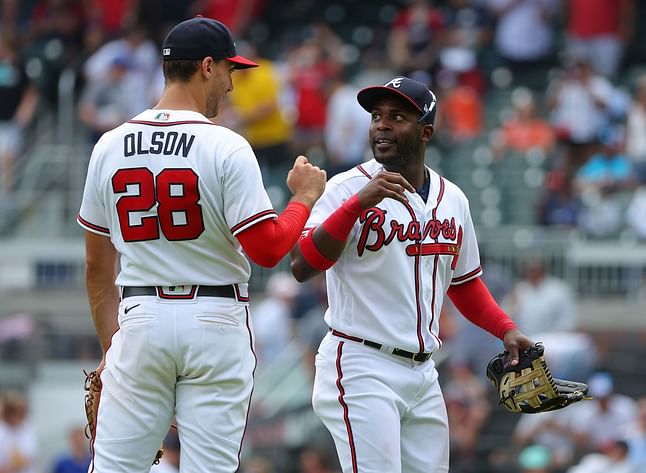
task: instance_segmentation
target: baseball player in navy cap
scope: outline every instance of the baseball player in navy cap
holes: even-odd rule
[[[256,63],[237,54],[229,29],[216,20],[198,17],[178,24],[168,33],[162,47],[165,90],[158,104],[102,136],[92,152],[78,222],[86,230],[87,292],[96,329],[104,354],[98,370],[102,384],[93,449],[93,470],[102,473],[146,473],[174,415],[182,445],[180,470],[193,473],[212,472],[232,473],[237,470],[253,384],[253,375],[256,363],[249,310],[248,281],[251,273],[248,258],[267,268],[276,265],[298,240],[311,208],[324,189],[326,174],[303,156],[297,157],[286,181],[293,195],[285,210],[277,216],[264,189],[258,164],[250,145],[242,136],[211,122],[224,96],[233,90],[231,75],[235,69],[255,67]]]
[[[433,135],[437,101],[426,85],[405,77],[396,77],[384,85],[359,90],[357,100],[371,115],[369,139],[374,159],[331,178],[321,199],[315,205],[298,246],[292,252],[292,272],[300,282],[325,270],[329,307],[324,318],[329,327],[316,356],[316,371],[312,406],[334,438],[343,473],[446,473],[449,469],[449,442],[447,414],[433,357],[442,344],[439,334],[439,317],[446,294],[467,318],[500,339],[510,352],[513,365],[518,363],[518,350],[534,345],[498,306],[480,279],[481,269],[475,232],[465,194],[456,186],[425,165],[425,147]]]

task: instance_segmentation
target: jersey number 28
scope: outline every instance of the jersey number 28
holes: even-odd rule
[[[198,186],[199,176],[190,168],[169,168],[162,170],[156,177],[148,168],[129,168],[117,170],[112,179],[113,191],[117,194],[128,192],[128,185],[139,187],[139,193],[121,196],[116,205],[120,228],[124,241],[133,242],[159,239],[160,229],[167,240],[173,241],[190,240],[198,238],[204,230],[202,209],[198,202],[200,198]],[[157,216],[141,217],[138,224],[131,223],[130,216],[132,212],[146,212],[151,210],[157,204]]]

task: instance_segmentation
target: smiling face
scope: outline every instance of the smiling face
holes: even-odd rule
[[[403,99],[389,96],[385,96],[375,101],[371,114],[371,122],[369,130],[369,139],[374,158],[388,170],[401,170],[410,162],[423,157],[425,145],[432,135],[432,126],[419,123],[420,112],[414,106]]]

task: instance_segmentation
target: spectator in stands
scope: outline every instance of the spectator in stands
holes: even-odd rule
[[[627,118],[626,139],[626,150],[628,155],[632,162],[638,183],[642,184],[646,184],[646,73],[637,80],[637,86]]]
[[[518,87],[512,92],[511,101],[513,108],[513,115],[503,122],[499,130],[495,133],[492,148],[496,157],[503,157],[506,151],[524,153],[532,149],[539,149],[547,154],[553,150],[555,143],[555,134],[550,122],[538,116],[536,103],[534,95],[528,88]]]
[[[39,100],[39,93],[35,86],[30,82],[20,55],[20,44],[17,35],[5,30],[0,33],[0,192],[11,189],[14,184],[14,170],[18,157],[23,150],[25,129],[32,119]]]
[[[265,458],[260,456],[253,456],[249,458],[242,461],[241,469],[241,473],[274,473],[275,470],[271,463]]]
[[[115,62],[123,60],[127,62],[128,67],[123,79],[123,101],[128,104],[127,116],[131,117],[152,106],[157,98],[152,96],[152,92],[157,93],[156,89],[150,86],[156,82],[158,72],[159,54],[157,46],[149,36],[148,32],[140,25],[133,23],[125,27],[125,32],[123,37],[108,42],[89,57],[83,67],[85,80],[89,83],[101,82],[109,73]]]
[[[576,445],[580,452],[593,452],[622,437],[622,433],[628,425],[635,422],[638,418],[638,409],[636,401],[628,396],[615,392],[613,376],[607,372],[596,372],[588,379],[589,395],[594,399],[572,406],[572,420],[571,425]]]
[[[189,9],[189,16],[193,16],[200,14],[206,17],[216,19],[227,25],[234,35],[239,37],[254,21],[262,12],[267,0],[192,0]]]
[[[478,458],[477,446],[480,434],[490,414],[490,409],[487,397],[487,387],[480,377],[475,374],[472,368],[458,357],[450,363],[447,383],[443,390],[445,394],[445,398],[450,428],[451,460],[451,469],[456,472],[465,471],[477,464]]]
[[[599,452],[595,452],[585,455],[578,464],[568,468],[566,473],[639,473],[635,466],[630,463],[628,459],[628,445],[622,440],[612,440],[600,448]]]
[[[508,313],[515,321],[522,332],[531,335],[547,332],[558,331],[572,331],[576,325],[576,301],[572,290],[569,285],[560,279],[547,273],[544,260],[538,256],[530,255],[522,264],[522,276],[503,303]]]
[[[31,3],[28,20],[24,27],[26,39],[25,55],[33,60],[34,80],[37,84],[42,97],[47,104],[54,108],[58,106],[59,80],[60,76],[64,69],[75,64],[83,48],[83,38],[86,18],[85,13],[85,2],[81,0],[37,0],[23,3]]]
[[[449,0],[443,10],[444,22],[443,36],[445,43],[439,53],[439,75],[443,71],[458,75],[460,82],[464,85],[469,86],[481,96],[485,93],[486,86],[485,72],[480,65],[480,59],[482,52],[490,43],[493,31],[493,20],[486,9],[481,5],[468,0]]]
[[[359,164],[365,160],[365,154],[368,148],[368,136],[365,131],[370,124],[370,115],[357,103],[356,96],[359,88],[351,82],[349,71],[345,70],[339,70],[329,85],[329,97],[327,105],[325,132],[324,138],[328,164],[327,171],[330,176],[349,169]]]
[[[638,408],[638,418],[633,422],[627,425],[622,433],[622,436],[628,446],[628,459],[631,464],[636,467],[638,473],[646,473],[646,395],[637,400]]]
[[[290,342],[293,336],[291,313],[299,288],[298,284],[291,275],[283,271],[279,271],[272,274],[267,281],[265,292],[267,297],[255,308],[253,315],[253,325],[255,340],[255,351],[260,363],[269,364],[281,353]]]
[[[553,411],[536,414],[521,414],[520,418],[514,428],[512,436],[512,440],[515,446],[526,449],[536,447],[546,450],[549,454],[550,460],[549,464],[553,467],[561,470],[570,465],[575,457],[576,447],[569,425],[571,417],[571,410],[562,410],[560,411]]]
[[[482,99],[473,87],[460,82],[460,76],[452,74],[443,74],[438,78],[442,80],[438,84],[439,101],[442,105],[438,110],[436,126],[444,139],[448,140],[449,146],[468,142],[479,136],[482,131],[482,118],[483,106]]]
[[[82,39],[82,31],[86,16],[83,0],[36,0],[31,13],[30,26],[28,33],[30,40],[37,42],[46,41],[52,39],[59,39],[63,41],[66,47],[76,47],[80,46]]]
[[[544,187],[538,202],[537,210],[539,223],[546,226],[567,227],[576,227],[578,223],[578,219],[582,205],[578,194],[574,192],[573,180],[566,177],[564,172],[559,170],[553,170],[547,173],[544,182]]]
[[[89,467],[91,458],[83,427],[73,427],[68,434],[68,451],[57,459],[54,463],[51,473],[86,473]]]
[[[599,193],[603,192],[612,193],[633,188],[635,184],[635,179],[631,162],[624,153],[624,145],[625,141],[623,129],[616,127],[607,127],[601,134],[599,148],[578,171],[575,178],[575,186],[577,191],[582,194],[589,192]]]
[[[171,427],[168,432],[162,443],[163,451],[163,455],[158,464],[152,466],[150,473],[179,473],[180,461],[180,449],[181,449],[179,436],[177,430]]]
[[[37,473],[37,439],[35,431],[28,416],[28,402],[21,392],[13,391],[7,391],[2,398],[3,414],[0,423],[0,471],[11,473]]]
[[[646,242],[646,184],[636,189],[626,209],[626,223],[627,227],[633,230],[638,239]]]
[[[554,471],[552,467],[553,462],[550,450],[545,447],[538,445],[530,445],[521,451],[518,458],[518,463],[521,468],[520,473],[550,473]]]
[[[87,82],[78,103],[78,116],[88,129],[90,142],[95,143],[103,133],[114,128],[130,118],[130,105],[128,101],[130,97],[126,75],[132,66],[127,56],[116,56],[111,61],[110,67],[101,79]]]
[[[327,100],[326,87],[331,78],[336,74],[340,65],[327,55],[324,45],[319,42],[316,36],[310,35],[305,41],[289,53],[287,58],[288,76],[288,83],[295,102],[296,113],[293,145],[297,153],[307,152],[312,147],[322,148],[324,141],[324,132],[326,121]]]
[[[552,65],[554,50],[554,40],[553,21],[557,14],[559,4],[558,0],[484,0],[485,5],[497,20],[497,24],[495,32],[495,46],[503,65],[509,68],[513,75],[515,84],[542,87],[541,83],[546,73],[545,68]]]
[[[557,138],[565,145],[565,162],[560,166],[565,172],[567,177],[573,176],[586,161],[596,145],[599,131],[608,122],[608,108],[615,92],[613,85],[605,78],[594,73],[589,62],[581,58],[573,58],[566,63],[563,73],[551,80],[546,93],[548,107],[551,112],[551,121],[557,133]]]
[[[393,22],[387,40],[387,54],[392,65],[397,72],[408,77],[414,77],[420,73],[431,75],[437,65],[438,55],[445,43],[444,18],[440,9],[434,7],[432,0],[408,0],[407,4],[399,10]]]
[[[579,227],[588,236],[598,238],[611,237],[616,235],[623,226],[623,203],[622,196],[617,193],[634,188],[635,180],[630,160],[623,154],[623,131],[611,128],[607,128],[602,134],[599,150],[579,170],[576,175],[574,184],[577,192],[581,195],[584,206],[579,217]]]
[[[278,184],[288,191],[283,179],[292,164],[289,146],[293,131],[291,124],[281,108],[281,98],[285,84],[277,68],[273,62],[259,55],[256,45],[249,43],[237,44],[238,51],[262,66],[253,70],[242,69],[233,74],[234,93],[227,96],[231,106],[224,114],[226,121],[249,141],[254,150],[265,179],[265,183],[269,185]]]
[[[301,451],[298,458],[298,473],[340,473],[332,467],[331,455],[319,448],[309,447]]]
[[[114,39],[120,35],[123,27],[129,21],[128,17],[134,13],[131,9],[133,3],[128,0],[91,0],[85,2],[86,10],[86,26],[89,25],[95,26],[105,38]]]
[[[300,285],[300,291],[296,301],[292,315],[294,319],[295,333],[304,350],[304,354],[302,362],[304,367],[313,377],[315,356],[321,341],[328,331],[329,327],[323,318],[328,307],[325,275],[322,273],[305,282]]]
[[[625,48],[632,38],[635,24],[636,12],[635,0],[566,0],[566,29],[567,41],[566,52],[589,60],[596,72],[607,77],[615,77],[619,69]]]

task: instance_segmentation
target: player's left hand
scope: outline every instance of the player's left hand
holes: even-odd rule
[[[519,350],[527,349],[534,346],[535,343],[517,329],[513,329],[506,332],[503,339],[504,347],[509,353],[509,359],[512,366],[518,365],[519,355]]]

